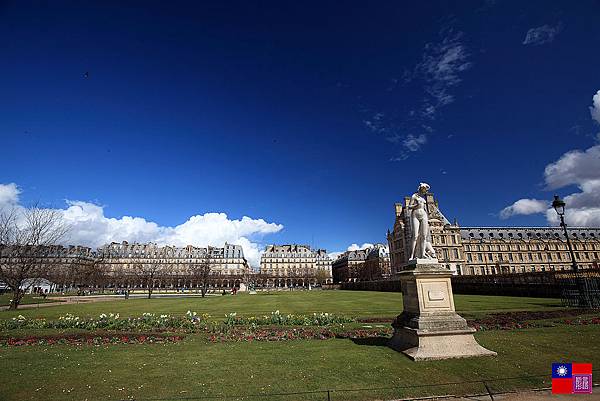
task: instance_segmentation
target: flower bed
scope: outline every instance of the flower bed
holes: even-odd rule
[[[270,325],[293,326],[326,326],[334,324],[340,324],[354,322],[354,318],[326,313],[315,313],[308,315],[282,314],[277,310],[268,315],[247,317],[239,316],[235,313],[231,313],[225,316],[224,324],[230,326],[263,326]]]
[[[177,335],[165,335],[157,333],[148,334],[132,333],[115,335],[113,334],[93,335],[66,335],[44,336],[32,336],[20,338],[8,337],[4,338],[0,337],[0,347],[5,346],[42,345],[58,345],[62,344],[71,345],[93,345],[124,344],[166,343],[172,343],[181,341],[184,337]]]
[[[57,320],[35,319],[29,319],[21,315],[8,320],[0,320],[0,331],[6,330],[30,328],[37,329],[80,329],[93,331],[99,330],[136,331],[159,330],[174,330],[188,332],[200,330],[208,330],[215,326],[250,326],[254,327],[270,325],[287,326],[326,326],[351,322],[353,318],[325,313],[316,313],[309,315],[282,314],[278,311],[273,312],[269,315],[245,317],[239,316],[235,313],[231,313],[225,316],[223,320],[213,319],[207,314],[199,315],[195,312],[188,311],[184,316],[175,316],[163,314],[144,313],[138,317],[129,317],[123,318],[118,314],[102,314],[95,318],[83,318],[70,314],[60,316]]]
[[[580,319],[582,318],[576,319],[566,319],[562,321],[559,322],[561,323],[571,325],[585,325],[600,324],[600,317],[591,317],[593,318],[585,319],[586,318]]]
[[[191,331],[200,326],[205,325],[209,316],[207,315],[199,316],[193,312],[189,312],[184,316],[158,315],[150,313],[144,313],[139,317],[135,317],[121,318],[119,314],[102,314],[97,318],[82,318],[71,314],[67,314],[58,318],[58,320],[34,319],[28,319],[21,315],[10,320],[4,320],[0,321],[0,330],[20,329],[24,328],[47,329],[73,329],[96,330],[117,330],[122,331],[151,330],[155,329],[159,330],[178,329],[187,331]]]

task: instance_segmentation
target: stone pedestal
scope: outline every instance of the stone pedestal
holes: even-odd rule
[[[419,259],[410,261],[405,270],[400,273],[403,296],[403,312],[393,321],[394,334],[389,344],[391,348],[404,353],[415,361],[480,356],[494,356],[495,352],[485,349],[477,343],[473,335],[476,330],[467,326],[466,320],[456,313],[454,303],[450,278],[452,273],[434,259]]]

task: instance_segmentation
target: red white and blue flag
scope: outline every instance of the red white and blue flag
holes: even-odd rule
[[[552,363],[552,394],[567,394],[588,393],[592,393],[592,363]]]

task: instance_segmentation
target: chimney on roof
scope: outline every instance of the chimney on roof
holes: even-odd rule
[[[402,205],[401,203],[395,203],[395,212],[397,217],[399,217],[401,215],[403,206]]]

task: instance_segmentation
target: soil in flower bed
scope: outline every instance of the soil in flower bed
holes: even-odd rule
[[[361,318],[357,319],[357,322],[362,323],[390,323],[390,324],[394,321],[395,317],[369,317],[367,318]]]
[[[594,313],[588,309],[565,309],[554,311],[530,311],[508,312],[491,314],[481,318],[471,319],[466,319],[469,325],[479,330],[499,329],[504,330],[508,330],[518,328],[553,326],[553,323],[567,323],[567,321],[541,322],[538,321],[545,320],[558,319]]]
[[[14,337],[0,337],[0,346],[47,345],[63,344],[72,345],[97,345],[120,344],[170,343],[179,342],[185,337],[179,335],[157,333],[91,333],[61,334],[36,336]]]
[[[469,325],[480,330],[486,330],[495,329],[506,330],[531,327],[553,326],[552,322],[535,322],[541,320],[545,320],[566,318],[589,314],[593,312],[588,309],[564,309],[553,311],[528,311],[506,312],[490,314],[480,318],[466,319]],[[390,317],[370,317],[368,318],[359,318],[356,322],[363,323],[392,323],[394,318]],[[553,323],[576,324],[600,324],[595,322],[598,318],[586,319],[570,319],[559,321]]]

